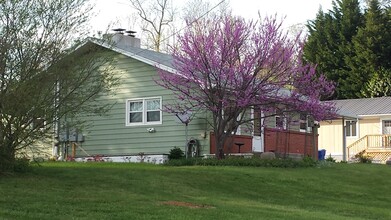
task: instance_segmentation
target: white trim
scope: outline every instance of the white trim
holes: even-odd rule
[[[155,125],[162,124],[162,97],[160,96],[156,97],[151,97],[139,98],[127,99],[125,102],[125,126],[134,126],[151,125]],[[147,108],[146,104],[148,100],[152,100],[155,99],[159,99],[160,103],[159,109],[160,115],[160,121],[148,122],[146,121],[147,117]],[[142,122],[136,123],[130,123],[129,120],[129,115],[130,111],[129,107],[129,102],[135,102],[138,101],[142,101],[143,105],[142,114]]]
[[[391,121],[391,118],[381,118],[380,121],[380,133],[383,134],[384,134],[384,126],[383,125],[384,121]]]
[[[138,55],[136,53],[132,53],[128,51],[124,50],[109,44],[105,42],[100,42],[96,40],[92,39],[88,39],[88,41],[101,46],[119,53],[145,63],[159,68],[166,71],[173,73],[177,73],[178,72],[174,69],[165,65],[161,64],[157,62]],[[77,48],[77,49],[82,46],[86,44],[87,42]],[[140,49],[143,50],[145,49]]]
[[[346,138],[351,139],[355,139],[359,137],[359,120],[345,120],[344,129],[348,128],[347,127],[347,122],[350,121],[355,121],[356,123],[356,130],[355,128],[356,132],[356,135],[354,136],[347,136],[347,132],[344,134],[346,134]],[[350,133],[352,133],[351,131]]]
[[[380,114],[366,115],[357,115],[360,117],[378,117],[387,116],[391,117],[391,113],[387,113],[385,114]]]

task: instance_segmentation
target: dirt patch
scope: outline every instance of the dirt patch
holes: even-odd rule
[[[175,201],[163,201],[165,202],[161,202],[161,204],[166,205],[176,206],[192,208],[204,208],[208,209],[211,208],[215,208],[215,207],[207,205],[201,204],[196,204],[187,202]]]

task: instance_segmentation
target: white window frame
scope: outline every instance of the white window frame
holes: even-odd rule
[[[275,128],[285,130],[287,130],[287,118],[283,115],[275,115]],[[281,118],[282,120],[282,127],[278,126],[277,123],[277,118]]]
[[[391,121],[391,118],[389,117],[385,117],[387,118],[381,118],[380,123],[380,129],[381,127],[380,131],[382,135],[383,134],[385,133],[384,130],[384,123],[383,125],[384,121]]]
[[[305,115],[306,119],[305,120],[301,117],[303,113],[300,113],[299,118],[299,131],[301,132],[305,132],[310,133],[312,132],[312,128],[313,127],[309,126],[309,121],[310,119],[308,115]],[[306,128],[307,129],[302,129],[301,126],[301,124],[305,124]]]
[[[126,120],[125,125],[128,126],[134,126],[149,125],[153,125],[162,124],[162,97],[148,97],[144,98],[139,98],[131,99],[127,99],[125,105],[126,103]],[[150,100],[156,100],[157,98],[160,102],[159,110],[160,114],[160,120],[158,121],[148,122],[147,119],[147,101]],[[142,120],[143,121],[139,122],[130,123],[130,103],[133,102],[142,102],[143,109],[142,110]]]
[[[236,130],[236,134],[234,135],[241,135],[242,131],[241,133],[241,125],[242,127],[241,123],[240,126],[239,124]],[[236,122],[240,121],[240,120],[242,116],[243,112],[241,112],[237,117]],[[222,110],[222,114],[223,118],[225,117],[224,112],[224,110]],[[232,131],[231,134],[234,134],[234,131]],[[224,133],[226,133],[226,130],[224,130]]]
[[[357,120],[345,120],[345,126],[344,126],[346,130],[345,129],[345,134],[347,138],[357,138],[358,136],[359,129],[358,131],[359,123],[358,125],[359,121]],[[347,133],[349,132],[347,132],[348,126],[347,127],[348,123],[349,122],[356,122],[355,125],[356,123],[356,127],[355,131],[356,135],[354,136],[353,137],[352,132],[353,130],[351,126],[349,126],[350,133],[349,137]]]

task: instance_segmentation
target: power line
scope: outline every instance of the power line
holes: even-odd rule
[[[176,35],[183,30],[188,27],[195,23],[201,19],[212,11],[219,6],[224,2],[226,1],[224,0],[221,1],[213,7],[211,8],[199,17],[194,20],[177,31],[160,41],[163,42],[167,40],[175,35]]]

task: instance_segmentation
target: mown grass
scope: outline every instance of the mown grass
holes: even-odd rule
[[[391,166],[368,164],[336,164],[311,168],[281,168],[210,166],[173,167],[144,164],[80,163],[44,163],[27,174],[20,174],[0,177],[0,219],[391,219],[390,205],[391,201]]]

